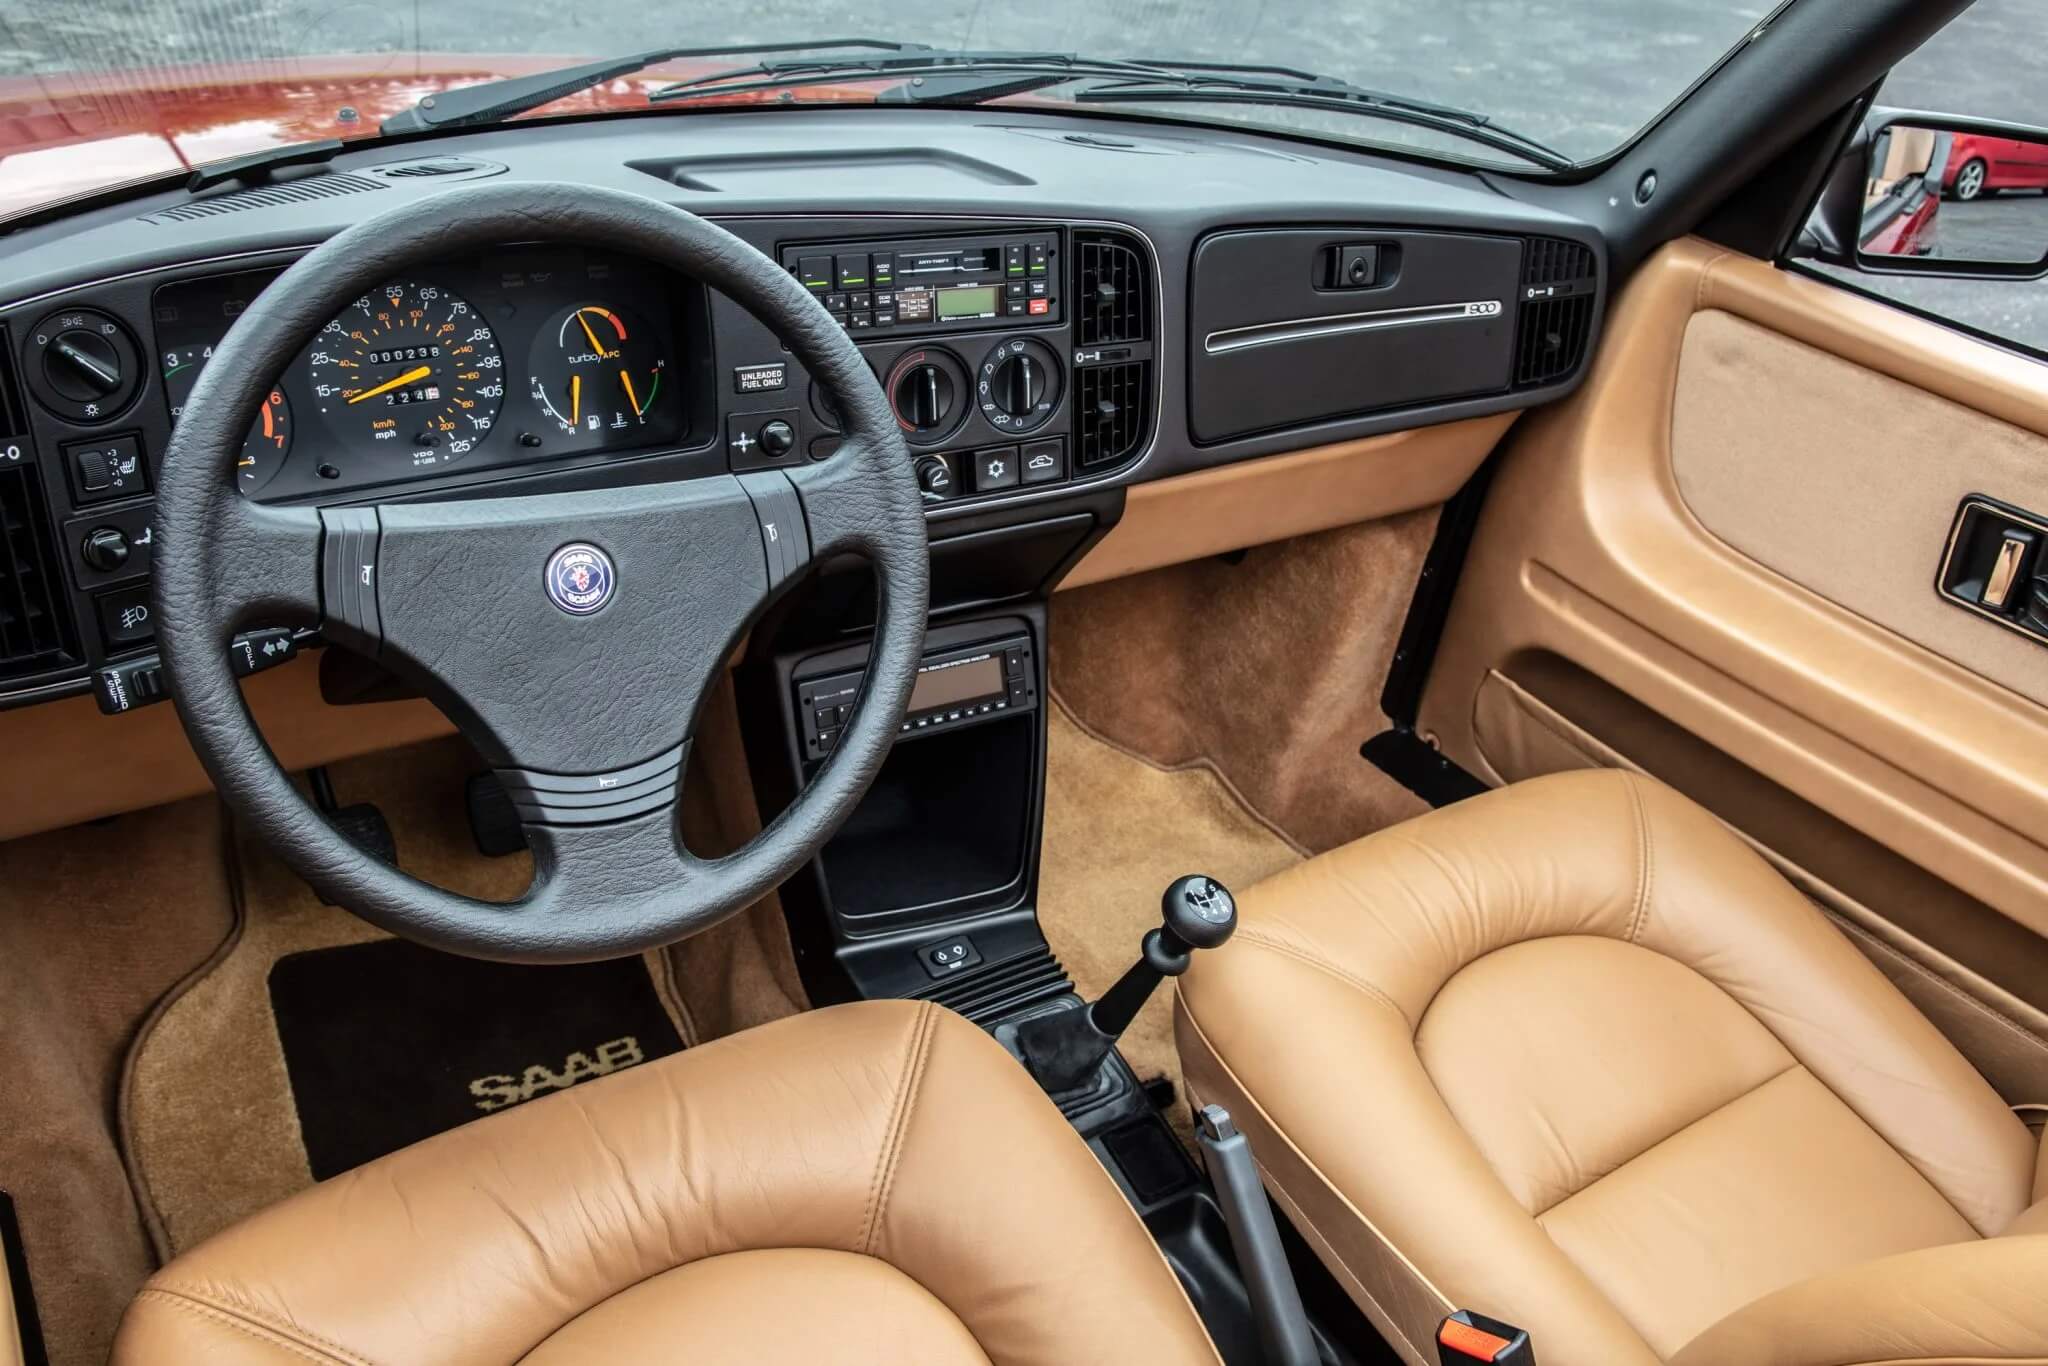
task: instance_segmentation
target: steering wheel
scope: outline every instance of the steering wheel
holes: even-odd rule
[[[902,720],[922,651],[929,575],[924,517],[908,451],[878,383],[850,340],[805,288],[756,249],[693,214],[643,197],[562,183],[454,188],[343,231],[288,268],[236,321],[193,388],[162,465],[156,506],[155,613],[170,690],[191,743],[227,804],[322,895],[396,934],[455,953],[506,961],[561,962],[625,955],[692,935],[742,910],[803,866],[850,814],[875,777]],[[261,506],[239,494],[233,464],[275,375],[332,316],[404,267],[536,239],[609,247],[689,275],[740,303],[780,337],[837,402],[846,440],[829,459],[795,468],[569,493],[318,509]],[[522,817],[536,865],[522,900],[487,904],[416,880],[357,849],[311,806],[276,762],[246,708],[228,659],[233,636],[256,625],[307,625],[372,658],[437,702],[502,779]],[[675,809],[696,713],[744,634],[773,596],[811,563],[848,552],[868,559],[878,580],[879,618],[862,698],[827,762],[795,801],[741,850],[704,860],[682,846]]]

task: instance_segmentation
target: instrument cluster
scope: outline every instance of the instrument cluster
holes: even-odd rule
[[[419,478],[456,466],[463,470],[686,445],[701,414],[693,413],[688,350],[699,347],[704,306],[698,288],[638,261],[573,248],[529,247],[415,272],[383,282],[345,308],[279,374],[234,461],[243,493],[266,502],[317,498]],[[263,270],[166,284],[153,300],[158,366],[174,424],[234,318],[279,277],[279,271]]]

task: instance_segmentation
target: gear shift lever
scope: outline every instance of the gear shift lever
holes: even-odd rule
[[[1058,1095],[1087,1084],[1164,976],[1180,976],[1190,966],[1192,950],[1216,948],[1228,940],[1238,924],[1235,901],[1219,881],[1203,875],[1186,875],[1172,882],[1162,896],[1162,925],[1143,936],[1141,957],[1100,999],[1082,1010],[1062,1010],[1026,1021],[1017,1030],[1017,1042],[1030,1071],[1048,1093]]]

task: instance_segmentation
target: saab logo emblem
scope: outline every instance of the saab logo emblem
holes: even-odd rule
[[[556,551],[546,564],[545,585],[549,597],[558,608],[573,615],[588,615],[601,609],[611,598],[616,582],[613,564],[601,550],[587,543],[572,543]]]
[[[521,1075],[495,1074],[474,1079],[467,1085],[478,1109],[487,1112],[525,1102],[546,1091],[567,1089],[577,1084],[644,1062],[645,1055],[636,1038],[628,1035],[602,1044],[589,1052],[579,1051],[570,1053],[559,1073],[544,1063],[527,1066]]]

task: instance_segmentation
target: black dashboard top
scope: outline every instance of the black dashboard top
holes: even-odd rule
[[[0,455],[0,511],[37,528],[28,575],[47,604],[45,630],[0,635],[0,704],[75,691],[103,660],[149,647],[133,609],[146,591],[149,490],[175,411],[236,311],[297,255],[343,228],[460,183],[500,177],[604,186],[656,197],[714,219],[783,265],[851,332],[883,385],[916,457],[935,539],[1013,507],[1015,519],[1049,516],[1076,497],[1242,459],[1545,402],[1569,391],[1592,348],[1606,284],[1605,246],[1587,225],[1520,203],[1483,176],[1251,134],[1005,111],[770,110],[522,124],[353,151],[263,185],[104,202],[0,238]],[[384,284],[279,367],[275,390],[237,466],[245,494],[285,502],[472,496],[518,479],[521,492],[669,478],[829,458],[837,439],[832,406],[773,335],[722,295],[651,267],[546,236],[479,259],[436,263]]]

